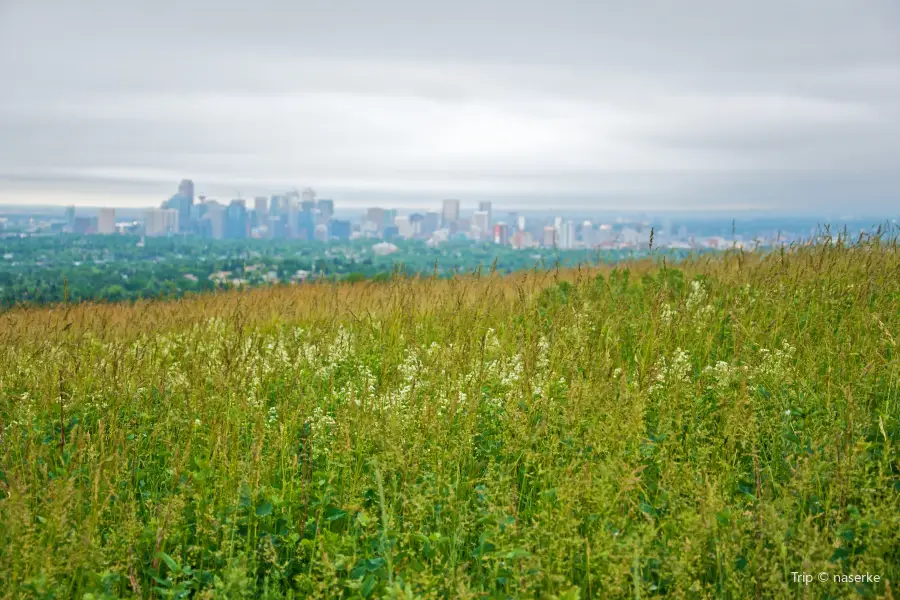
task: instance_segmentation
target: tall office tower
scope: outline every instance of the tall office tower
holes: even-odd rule
[[[96,219],[91,217],[76,217],[74,220],[73,229],[73,233],[80,234],[92,234],[96,232]]]
[[[447,227],[451,224],[455,223],[459,220],[460,208],[460,201],[457,199],[445,199],[443,202],[442,217],[442,226]]]
[[[166,208],[153,208],[145,210],[145,236],[160,236],[172,234],[178,232],[179,222],[179,213],[176,209]]]
[[[322,220],[327,222],[333,217],[334,213],[334,201],[330,199],[321,199],[317,201],[316,207],[318,208]]]
[[[559,247],[563,249],[571,249],[575,247],[576,243],[576,224],[572,221],[566,221],[561,224],[559,231]]]
[[[386,211],[383,208],[373,207],[366,210],[365,222],[368,229],[380,234],[387,225]]]
[[[67,224],[69,228],[73,228],[75,220],[75,206],[68,206],[65,211],[65,215]]]
[[[557,231],[555,227],[551,226],[545,226],[544,229],[543,246],[550,248],[556,246]]]
[[[178,190],[179,194],[186,197],[190,199],[190,203],[193,204],[194,200],[194,185],[193,180],[185,179],[180,182]]]
[[[283,200],[282,196],[278,195],[273,195],[270,197],[269,210],[269,216],[277,216],[282,214],[283,206]]]
[[[302,191],[301,211],[306,212],[312,213],[315,208],[316,202],[316,192],[312,188],[308,187]]]
[[[526,228],[526,219],[524,215],[519,215],[516,222],[517,224],[517,230],[520,231],[524,232]]]
[[[224,206],[214,200],[203,202],[204,212],[201,218],[201,230],[204,236],[214,239],[223,239],[225,236],[225,214],[226,210]]]
[[[259,196],[254,199],[254,210],[258,219],[260,223],[264,223],[267,219],[268,213],[268,207],[267,209],[268,199],[263,196]]]
[[[112,234],[116,232],[115,219],[115,208],[100,208],[98,218],[97,232],[100,234]]]
[[[490,201],[481,201],[478,206],[478,210],[482,212],[486,212],[488,216],[488,231],[492,224],[492,205]]]
[[[397,228],[399,236],[409,239],[413,237],[413,230],[411,221],[409,216],[404,215],[402,216],[396,216],[394,220],[394,224]]]
[[[598,239],[592,223],[589,219],[583,222],[581,232],[581,238],[585,248],[595,248],[598,244]]]
[[[247,237],[248,223],[246,207],[245,201],[241,199],[234,199],[225,210],[225,237],[231,239],[243,239]]]
[[[421,231],[423,235],[430,235],[436,231],[440,226],[440,213],[433,211],[428,211],[423,217]]]
[[[284,211],[290,211],[291,209],[298,210],[300,209],[301,199],[300,192],[296,190],[292,190],[284,195],[282,204]]]
[[[490,236],[491,231],[490,214],[488,211],[480,210],[473,213],[472,224],[473,233],[480,239]]]
[[[424,217],[421,213],[413,213],[409,215],[410,225],[412,229],[413,237],[419,237],[422,233],[422,228]]]
[[[509,229],[507,224],[503,222],[498,222],[494,227],[494,243],[500,245],[507,245],[509,242]]]
[[[350,221],[342,220],[331,220],[331,236],[340,240],[347,240],[350,238],[352,227]]]

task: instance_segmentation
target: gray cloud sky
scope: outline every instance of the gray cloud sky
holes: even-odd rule
[[[898,204],[900,158],[900,5],[895,0],[617,1],[460,0],[451,4],[390,0],[379,2],[219,1],[0,0],[0,201],[155,204],[183,177],[193,177],[200,192],[228,197],[238,191],[251,195],[307,184],[344,202],[390,201],[427,205],[449,195],[470,199],[493,197],[501,204],[649,208],[744,207],[853,209],[883,212]]]

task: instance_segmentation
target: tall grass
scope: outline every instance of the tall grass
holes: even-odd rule
[[[840,597],[860,593],[891,597],[900,572],[900,254],[896,243],[839,241],[764,255],[734,252],[675,265],[646,261],[609,269],[456,278],[274,288],[133,305],[83,305],[0,313],[0,598],[548,597],[707,598]],[[879,574],[879,584],[796,583],[796,573]]]

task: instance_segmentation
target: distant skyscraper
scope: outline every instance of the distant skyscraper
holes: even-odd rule
[[[408,239],[413,237],[412,225],[410,221],[409,216],[404,215],[402,216],[396,216],[394,220],[394,224],[397,228],[398,232],[398,235]]]
[[[572,221],[565,221],[560,226],[559,231],[558,246],[562,249],[571,249],[575,247],[576,243],[576,224]]]
[[[526,228],[526,219],[524,215],[519,215],[516,222],[518,231],[522,231],[524,232]]]
[[[179,183],[178,193],[189,198],[191,203],[195,202],[194,201],[194,186],[193,181],[188,179],[184,179]]]
[[[488,237],[491,233],[490,213],[488,211],[480,210],[473,214],[472,222],[473,232],[480,238]]]
[[[92,234],[96,232],[96,219],[89,217],[75,217],[73,224],[73,232],[77,234]]]
[[[370,229],[377,233],[381,233],[387,224],[386,212],[383,208],[373,207],[366,210],[365,222]]]
[[[179,214],[178,210],[170,208],[162,208],[160,209],[152,208],[146,210],[144,224],[146,236],[162,236],[177,233],[179,229]]]
[[[101,208],[99,212],[98,219],[97,232],[100,234],[112,234],[116,232],[115,219],[115,208]]]
[[[350,221],[342,220],[331,220],[331,236],[340,240],[347,240],[350,238],[351,230],[351,225]]]
[[[69,228],[73,228],[75,220],[75,206],[68,206],[65,211],[65,215],[67,224]]]
[[[315,240],[321,242],[327,242],[329,238],[328,230],[328,226],[323,224],[315,226],[314,237]]]
[[[482,212],[486,212],[488,216],[488,231],[492,224],[492,205],[490,201],[481,201],[478,206],[479,206],[478,210]]]
[[[583,244],[586,248],[595,248],[598,244],[596,232],[591,221],[587,220],[582,224],[581,237]]]
[[[421,228],[422,235],[430,235],[436,231],[440,226],[440,213],[432,211],[425,213]]]
[[[316,206],[320,213],[321,217],[325,222],[331,219],[334,213],[334,201],[330,199],[321,199],[317,201]]]
[[[201,218],[201,231],[204,236],[214,239],[221,239],[225,237],[225,207],[213,200],[203,203],[204,212]]]
[[[556,246],[556,237],[557,231],[555,227],[551,226],[544,227],[544,231],[543,246],[550,248]]]
[[[248,227],[248,221],[245,201],[241,199],[235,199],[230,203],[225,212],[225,237],[231,239],[243,239],[247,237]]]
[[[275,216],[283,214],[283,200],[282,196],[276,195],[272,195],[270,199],[269,212],[270,216]]]
[[[422,228],[424,220],[424,216],[420,213],[413,213],[409,215],[410,224],[412,231],[414,237],[418,237],[422,235]]]
[[[177,211],[179,216],[179,227],[178,231],[187,232],[191,230],[191,213],[194,201],[194,183],[190,180],[186,179],[181,181],[178,188],[178,192],[163,204],[163,209],[172,209]]]
[[[261,196],[254,199],[254,210],[257,214],[257,218],[264,222],[267,217],[268,209],[267,207],[268,200],[265,196]]]
[[[509,242],[509,229],[507,224],[503,222],[498,222],[494,227],[494,243],[500,245],[507,245]]]
[[[442,216],[443,222],[443,226],[446,227],[453,223],[455,223],[459,220],[460,208],[460,201],[457,199],[445,199],[443,202]]]

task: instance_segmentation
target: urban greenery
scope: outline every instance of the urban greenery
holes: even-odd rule
[[[819,245],[763,254],[734,251],[674,263],[660,258],[637,260],[626,265],[451,277],[395,277],[388,281],[277,286],[161,301],[14,308],[0,317],[0,598],[643,598],[667,595],[685,598],[892,597],[900,574],[900,254],[896,241],[828,239]],[[800,573],[878,576],[877,582],[796,582]]]
[[[129,235],[101,236],[51,235],[22,237],[7,237],[0,240],[0,308],[23,303],[36,304],[86,300],[117,301],[159,297],[175,297],[229,287],[269,285],[323,277],[338,280],[387,279],[398,267],[411,274],[425,273],[444,277],[494,266],[501,274],[535,267],[543,269],[582,263],[614,262],[640,256],[642,252],[623,250],[606,251],[535,249],[517,250],[488,243],[476,244],[466,241],[453,241],[432,249],[423,241],[396,241],[397,251],[389,255],[378,255],[372,248],[379,240],[361,240],[325,243],[284,240],[207,240],[191,237],[145,238]],[[687,256],[687,252],[671,251],[671,257]]]

